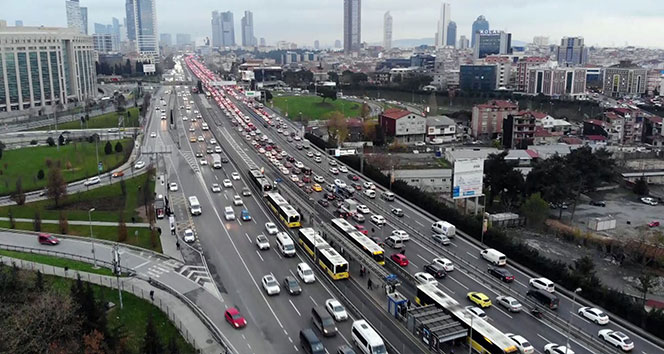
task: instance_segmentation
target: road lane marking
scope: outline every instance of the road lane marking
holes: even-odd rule
[[[467,290],[469,290],[469,288],[462,283],[450,276],[447,277],[452,280]]]
[[[440,285],[449,292],[453,294],[454,294],[456,293],[441,283],[438,284]]]
[[[465,253],[472,257],[476,259],[476,260],[480,259],[478,257],[474,255],[469,252],[467,252]]]
[[[497,311],[498,309],[498,311],[511,319],[513,319],[513,317],[501,309],[499,308],[495,305],[494,306]]]
[[[317,303],[312,296],[309,296],[312,302],[313,302],[316,307],[319,305]]]
[[[253,243],[251,239],[248,234],[249,233],[245,233],[245,235],[251,244],[252,243]]]
[[[292,300],[289,299],[289,301],[292,306],[298,315],[301,317],[301,314],[292,301]]]
[[[423,257],[419,254],[417,254],[417,258],[418,257],[424,261],[424,262],[428,264],[430,262],[425,258]]]
[[[150,261],[146,261],[142,263],[135,267],[134,268],[135,270],[149,263],[150,263]]]
[[[552,343],[552,342],[540,334],[538,332],[537,336],[538,336],[546,342],[548,343]]]

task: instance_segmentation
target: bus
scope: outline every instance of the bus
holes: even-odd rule
[[[518,349],[512,340],[485,320],[471,314],[462,305],[442,291],[437,286],[430,284],[422,284],[417,286],[415,301],[419,306],[424,306],[433,304],[443,310],[463,326],[468,329],[472,326],[472,336],[469,340],[475,352],[486,353],[500,353],[505,354],[518,353]]]
[[[299,243],[314,261],[316,261],[323,271],[324,271],[334,280],[345,279],[349,277],[348,266],[348,262],[333,248],[321,237],[317,234],[313,228],[300,228],[298,232]]]
[[[359,231],[345,219],[339,218],[331,220],[333,226],[345,236],[354,244],[380,265],[385,265],[384,250],[372,240]]]
[[[265,197],[268,205],[279,219],[289,228],[297,228],[301,227],[300,215],[279,193],[273,192],[268,192]]]
[[[253,169],[248,172],[252,181],[256,184],[259,189],[265,193],[270,192],[272,189],[272,185],[268,179],[262,174],[260,170],[254,169]]]

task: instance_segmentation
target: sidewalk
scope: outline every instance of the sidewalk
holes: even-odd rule
[[[153,286],[146,281],[138,278],[120,278],[120,285],[123,290],[151,302],[167,315],[186,340],[203,353],[226,353],[225,348],[217,342],[212,332],[188,305],[170,292]],[[114,289],[118,288],[117,278],[89,273],[70,270],[66,272],[64,268],[50,266],[0,255],[0,262],[8,265],[15,264],[20,268],[28,270],[40,270],[43,274],[75,279],[80,274],[81,280]],[[150,291],[154,291],[153,300],[150,300]],[[119,307],[119,300],[115,305]],[[167,288],[166,284],[162,285]]]
[[[180,241],[177,234],[175,235],[171,234],[169,219],[167,216],[162,219],[157,219],[156,223],[157,227],[161,229],[160,237],[163,254],[176,259],[184,263],[184,259],[179,247],[178,248],[178,243],[180,247],[184,246],[183,242],[179,242]],[[170,197],[167,190],[167,183],[164,179],[163,173],[157,172],[157,179],[155,183],[155,193],[158,195],[162,195]],[[169,204],[174,202],[169,199]]]
[[[94,226],[108,226],[115,227],[119,225],[119,223],[115,222],[92,221],[91,224]],[[67,220],[69,225],[90,225],[90,221],[78,220]],[[143,227],[147,228],[151,225],[148,223],[135,223],[127,222],[126,225],[128,227]],[[14,222],[22,222],[31,223],[35,220],[24,218],[14,218]],[[59,220],[48,220],[42,219],[41,222],[45,224],[59,224]],[[9,217],[0,217],[0,221],[9,221]]]

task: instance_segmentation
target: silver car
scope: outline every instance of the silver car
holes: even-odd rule
[[[522,309],[522,305],[514,298],[510,296],[499,296],[495,299],[500,305],[507,309],[511,312],[520,312]]]

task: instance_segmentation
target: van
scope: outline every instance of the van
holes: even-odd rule
[[[398,249],[403,248],[403,242],[400,236],[391,235],[385,239],[385,244],[395,249]]]
[[[387,201],[394,201],[395,199],[395,194],[391,192],[387,191],[381,194],[381,198]]]
[[[552,310],[557,309],[559,304],[559,298],[555,295],[546,291],[538,289],[529,289],[526,295],[531,297],[543,305],[547,307]]]
[[[311,328],[307,328],[300,331],[300,345],[303,349],[305,353],[310,354],[325,354],[325,349],[322,343]]]
[[[376,192],[374,190],[370,189],[365,189],[363,192],[363,194],[367,197],[371,199],[374,199],[376,196]]]
[[[280,232],[276,234],[276,239],[278,247],[283,256],[287,257],[291,257],[295,256],[295,250],[294,243],[288,234],[284,232]]]
[[[438,221],[434,223],[433,222],[431,229],[434,232],[432,233],[441,234],[450,238],[455,236],[456,230],[455,226],[452,224],[448,222],[444,221]]]
[[[337,333],[337,328],[335,324],[334,320],[328,312],[325,307],[320,306],[318,307],[314,307],[311,312],[312,318],[312,322],[317,329],[325,336],[335,336]]]
[[[494,249],[490,248],[483,250],[480,253],[481,257],[486,260],[497,266],[505,266],[506,264],[506,256],[502,253]]]
[[[172,215],[170,215],[169,218],[169,224],[171,232],[174,232],[176,230],[176,226],[175,217]]]
[[[362,353],[368,354],[387,353],[384,342],[383,341],[375,330],[364,320],[358,320],[353,322],[351,334],[352,334],[352,342],[360,349]]]
[[[202,214],[202,210],[199,202],[196,196],[190,196],[188,199],[190,207],[190,211],[192,215],[200,215]]]

